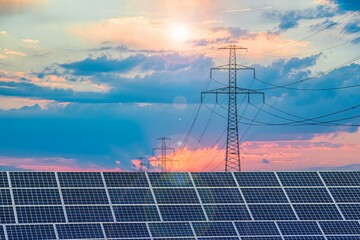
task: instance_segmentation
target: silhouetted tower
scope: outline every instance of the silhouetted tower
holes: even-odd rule
[[[144,172],[145,170],[145,164],[144,164],[147,159],[148,158],[141,156],[143,157],[139,157],[135,159],[138,160],[139,160],[139,164],[141,165],[137,166],[134,164],[135,170],[140,172]]]
[[[167,158],[167,152],[170,151],[173,153],[175,153],[175,149],[168,146],[171,140],[170,138],[162,137],[161,138],[157,138],[158,141],[161,141],[161,146],[159,147],[153,148],[153,154],[155,157],[155,153],[158,151],[160,151],[160,156],[158,160],[159,161],[162,168],[162,172],[166,172],[168,170],[167,167],[167,163],[168,161],[172,162],[172,159]]]
[[[218,49],[225,50],[229,50],[229,62],[228,64],[216,67],[210,69],[210,78],[212,78],[212,70],[228,70],[228,78],[229,83],[227,87],[206,91],[201,93],[201,101],[203,101],[203,94],[215,94],[217,99],[217,94],[224,94],[228,95],[228,112],[227,135],[226,149],[225,166],[225,171],[241,171],[239,143],[238,128],[237,100],[237,94],[248,94],[248,101],[251,94],[262,94],[264,102],[264,93],[254,90],[237,87],[237,70],[252,70],[255,78],[255,69],[250,67],[244,66],[236,63],[236,50],[247,50],[247,48],[240,47],[233,45],[228,46],[220,48]]]

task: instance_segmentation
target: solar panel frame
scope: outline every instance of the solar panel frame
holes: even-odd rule
[[[336,206],[332,204],[294,204],[293,206],[296,212],[300,219],[301,220],[342,220],[342,217]]]
[[[241,188],[242,193],[245,199],[248,204],[255,203],[288,203],[288,200],[282,189],[283,188]]]
[[[360,204],[358,203],[354,204],[338,204],[338,206],[343,215],[346,220],[360,220]]]
[[[81,188],[88,188],[90,187],[95,188],[104,187],[104,185],[101,174],[100,172],[58,172],[57,175],[60,185],[63,188],[68,188],[72,187]]]
[[[10,172],[10,174],[11,184],[12,188],[32,188],[30,187],[37,188],[58,188],[57,183],[54,172]]]
[[[159,221],[161,220],[157,210],[156,206],[150,205],[132,205],[128,206],[120,205],[115,205],[114,204],[113,209],[117,222],[148,222]]]
[[[9,185],[8,181],[7,172],[0,172],[0,188],[9,188]]]
[[[69,222],[74,223],[106,222],[114,222],[114,220],[110,206],[99,206],[85,205],[71,206],[67,205],[69,206],[65,206],[66,211],[68,220]]]
[[[12,190],[15,205],[60,205],[62,204],[59,191],[58,189],[50,188],[51,189],[45,188],[36,189],[30,188],[17,188]]]
[[[145,223],[105,223],[103,225],[106,237],[108,239],[116,238],[116,239],[120,238],[123,239],[130,238],[134,239],[143,238],[150,238],[150,235],[148,231],[147,227]]]
[[[153,188],[154,195],[158,204],[200,204],[200,201],[194,188],[178,188],[174,189],[170,188]]]
[[[290,222],[277,222],[279,229],[283,235],[304,235],[305,232],[308,235],[322,235],[322,232],[317,222],[313,221],[292,221]]]
[[[148,172],[147,175],[151,183],[152,187],[156,187],[158,188],[162,187],[167,188],[172,187],[170,188],[175,188],[179,187],[183,188],[188,187],[194,187],[191,180],[189,173],[183,172],[169,172],[165,173],[153,172]]]
[[[194,237],[194,234],[191,227],[190,222],[162,222],[160,223],[149,223],[149,228],[151,232],[151,235],[156,238],[167,237]]]
[[[276,172],[276,173],[284,187],[319,187],[324,187],[324,185],[320,177],[317,172]]]
[[[319,223],[321,228],[326,235],[360,235],[360,226],[359,222],[355,221],[320,221]]]
[[[10,206],[12,205],[12,201],[10,189],[0,189],[0,205],[3,206],[9,205]]]
[[[337,203],[353,203],[360,202],[360,188],[358,187],[332,187],[334,188],[329,188],[329,190],[334,199]]]
[[[63,188],[61,189],[63,201],[65,205],[100,205],[109,204],[109,203],[106,192],[104,188],[82,188],[74,189],[70,188],[70,189]]]
[[[251,217],[246,206],[244,205],[234,204],[232,205],[204,205],[205,210],[209,220],[212,221],[232,221],[247,220],[251,220]]]
[[[142,188],[109,188],[108,190],[110,199],[112,204],[155,204],[155,202],[152,193],[150,189]]]
[[[235,177],[239,186],[242,187],[279,187],[281,186],[274,172],[234,172]]]
[[[66,222],[66,221],[62,206],[17,206],[16,208],[17,218],[20,224],[21,223],[62,223]]]
[[[333,203],[333,200],[329,194],[326,188],[285,188],[287,195],[292,203]]]
[[[199,194],[201,200],[203,204],[220,203],[244,203],[244,201],[240,192],[238,188],[198,188],[197,190]]]
[[[206,217],[201,206],[202,205],[159,205],[160,212],[164,221],[205,221]]]
[[[0,223],[3,224],[15,223],[15,218],[14,211],[13,207],[9,206],[0,206]]]
[[[56,236],[55,231],[52,225],[9,225],[11,226],[6,226],[6,230],[8,238],[8,240],[20,240],[18,239],[25,240],[41,240],[56,239]]]
[[[276,222],[272,222],[266,221],[268,222],[262,222],[252,221],[250,222],[235,222],[235,225],[240,236],[278,236],[281,234],[280,233],[275,223]]]
[[[195,232],[196,236],[201,237],[220,237],[233,236],[237,236],[237,232],[232,222],[193,222],[192,225]]]
[[[137,188],[142,188],[140,187],[148,188],[150,187],[146,177],[145,173],[124,172],[104,172],[103,174],[105,181],[106,185],[108,188],[113,187],[118,187],[122,188],[126,187]]]
[[[249,208],[254,218],[254,220],[297,220],[296,214],[295,214],[290,205],[280,204],[268,204],[264,205],[249,205]]]
[[[356,171],[357,172],[353,171],[339,172],[330,171],[328,172],[320,172],[320,174],[327,186],[346,186],[344,187],[351,186],[359,186],[360,180],[360,172]]]
[[[97,224],[93,223],[94,224],[56,224],[56,230],[59,237],[59,239],[88,239],[101,238],[105,238],[102,228],[101,224]]]
[[[227,174],[226,172],[192,172],[191,175],[194,181],[196,187],[237,187],[237,185],[234,179],[231,174]]]

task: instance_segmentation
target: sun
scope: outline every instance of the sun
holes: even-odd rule
[[[187,26],[184,24],[177,24],[172,26],[171,27],[171,36],[174,41],[181,42],[186,42],[190,37],[190,32],[188,26]]]

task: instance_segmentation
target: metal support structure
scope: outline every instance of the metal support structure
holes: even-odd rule
[[[254,77],[255,79],[255,68],[244,66],[236,63],[236,50],[247,50],[247,48],[239,47],[234,45],[230,45],[230,46],[219,48],[221,50],[229,50],[229,62],[228,64],[216,67],[210,69],[210,78],[212,78],[212,70],[224,70],[228,71],[228,80],[229,82],[227,87],[206,91],[201,93],[201,103],[203,100],[203,95],[208,94],[216,94],[216,103],[217,101],[218,94],[224,94],[228,95],[228,112],[227,135],[226,150],[225,167],[225,171],[241,171],[239,143],[238,125],[237,102],[237,94],[248,94],[248,101],[250,101],[250,95],[255,94],[260,94],[263,98],[263,102],[265,101],[263,92],[261,92],[249,89],[237,87],[237,70],[248,70],[253,71]]]
[[[160,162],[162,172],[166,172],[168,171],[167,164],[170,160],[171,164],[173,160],[168,158],[167,156],[167,152],[170,151],[174,154],[175,154],[175,148],[172,148],[168,146],[171,140],[170,138],[164,137],[160,137],[162,138],[157,138],[158,141],[161,141],[161,146],[159,147],[153,148],[153,156],[155,156],[155,153],[159,151],[160,151],[160,157],[156,159],[159,163]]]

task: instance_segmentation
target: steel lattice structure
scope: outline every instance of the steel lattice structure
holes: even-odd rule
[[[247,48],[239,47],[235,45],[230,45],[230,46],[219,48],[221,50],[229,50],[229,62],[228,64],[216,67],[210,69],[210,78],[212,78],[212,70],[228,70],[228,86],[223,88],[216,89],[207,91],[201,93],[201,100],[203,100],[203,94],[215,94],[217,99],[217,94],[224,94],[228,95],[228,112],[227,135],[226,149],[225,166],[225,171],[241,171],[240,154],[239,145],[240,147],[239,138],[238,124],[237,101],[237,94],[246,94],[250,97],[250,94],[263,94],[263,102],[264,100],[264,94],[265,93],[249,89],[237,87],[237,70],[248,70],[253,71],[255,79],[255,69],[253,68],[237,64],[236,59],[236,50],[247,50]]]

